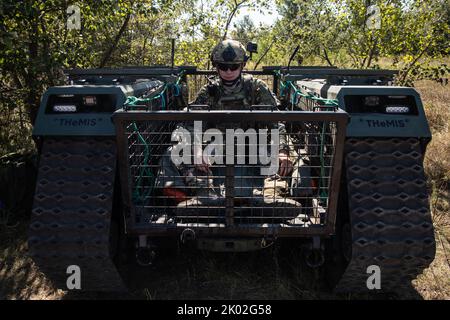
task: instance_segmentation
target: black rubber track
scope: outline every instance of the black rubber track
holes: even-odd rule
[[[81,289],[95,291],[112,291],[125,289],[121,279],[110,256],[110,233],[116,158],[116,148],[114,138],[62,138],[60,139],[48,139],[44,141],[41,155],[30,227],[29,244],[30,253],[42,272],[51,279],[58,288],[67,289],[67,266],[76,265],[81,268]]]
[[[367,267],[371,265],[379,265],[381,272],[381,291],[394,291],[402,287],[411,286],[411,280],[415,278],[433,261],[435,254],[435,245],[434,232],[429,209],[429,200],[423,166],[423,156],[419,139],[412,138],[404,139],[398,138],[382,139],[367,138],[363,139],[347,139],[345,149],[346,172],[352,239],[352,256],[350,262],[336,288],[337,291],[350,291],[357,292],[368,291],[366,282],[368,278]]]

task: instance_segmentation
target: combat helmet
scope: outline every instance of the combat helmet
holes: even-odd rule
[[[225,40],[217,44],[212,51],[211,56],[211,61],[214,66],[219,63],[232,64],[240,63],[244,63],[248,60],[248,56],[246,54],[246,50],[244,46],[239,42],[235,40]]]

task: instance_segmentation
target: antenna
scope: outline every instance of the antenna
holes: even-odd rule
[[[172,70],[174,68],[175,52],[175,40],[176,40],[175,38],[171,38],[171,66]]]
[[[291,56],[289,60],[287,68],[289,73],[290,65],[291,63],[298,51],[300,47],[300,45],[298,45],[295,49]]]

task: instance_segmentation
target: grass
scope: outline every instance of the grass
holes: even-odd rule
[[[435,225],[438,230],[450,226],[450,203],[449,198],[450,176],[450,93],[449,86],[444,86],[428,81],[421,81],[416,84],[416,88],[419,92],[425,104],[425,112],[431,128],[433,137],[428,147],[424,162],[425,171],[428,178],[429,185],[432,191],[431,198],[431,209]]]
[[[340,300],[365,299],[450,299],[448,288],[442,286],[450,270],[441,268],[443,256],[441,249],[431,268],[418,278],[414,287],[392,294],[337,294],[325,289],[322,274],[307,267],[302,260],[302,249],[284,249],[279,253],[276,246],[264,251],[236,254],[217,254],[202,252],[196,253],[187,251],[181,254],[171,253],[162,254],[154,267],[143,268],[132,265],[122,265],[121,270],[130,289],[128,293],[105,293],[66,291],[55,289],[27,255],[25,230],[28,224],[22,223],[8,245],[0,251],[0,277],[2,285],[0,289],[0,299],[65,299],[69,300],[88,299],[134,299],[153,300],[180,299],[184,300],[197,299],[231,300],[259,299],[264,300],[335,299]]]
[[[4,225],[0,227],[0,299],[60,299],[65,295],[64,291],[55,289],[52,284],[39,270],[27,255],[27,246],[26,241],[28,224],[24,221],[14,227],[5,227]]]
[[[236,300],[254,299],[259,300],[338,299],[342,300],[392,298],[392,295],[344,294],[335,294],[324,290],[324,284],[319,273],[306,267],[301,257],[303,252],[299,248],[278,252],[276,247],[263,251],[235,254],[218,254],[203,252],[184,252],[180,254],[170,253],[162,254],[154,267],[142,268],[131,264],[120,266],[130,290],[126,293],[105,293],[66,291],[55,289],[27,255],[26,232],[27,225],[25,221],[9,237],[9,241],[0,252],[0,277],[2,285],[0,289],[0,299],[66,299],[70,300],[87,299],[141,299],[145,300],[164,299],[179,299],[186,300],[195,299]],[[414,293],[408,292],[393,296],[398,299],[414,296]]]
[[[424,102],[426,115],[432,132],[433,138],[428,146],[426,155],[424,161],[424,165],[431,191],[431,196],[430,203],[435,232],[437,251],[436,258],[428,269],[416,280],[415,285],[420,294],[426,299],[450,299],[450,283],[449,279],[450,269],[450,153],[450,91],[449,85],[443,86],[430,81],[419,81],[415,85]]]
[[[450,212],[449,208],[450,154],[450,135],[449,131],[450,115],[450,85],[445,87],[430,81],[420,81],[415,85],[422,97],[433,134],[433,138],[428,147],[424,163],[431,193],[431,208],[435,229],[437,251],[435,261],[412,284],[410,290],[399,292],[393,295],[335,294],[324,290],[324,284],[319,273],[306,267],[301,257],[302,253],[301,248],[289,249],[279,249],[276,245],[265,251],[241,254],[214,254],[202,252],[196,254],[188,251],[180,254],[170,253],[161,255],[156,268],[144,269],[130,265],[122,266],[131,290],[125,294],[86,293],[68,292],[55,289],[27,255],[27,220],[22,221],[19,225],[0,222],[0,299],[143,299],[147,300],[162,299],[341,299],[450,299]]]

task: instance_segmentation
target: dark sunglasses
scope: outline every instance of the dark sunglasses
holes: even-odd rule
[[[217,66],[219,70],[226,71],[229,69],[229,70],[234,71],[240,68],[241,64],[225,64],[219,63]]]

